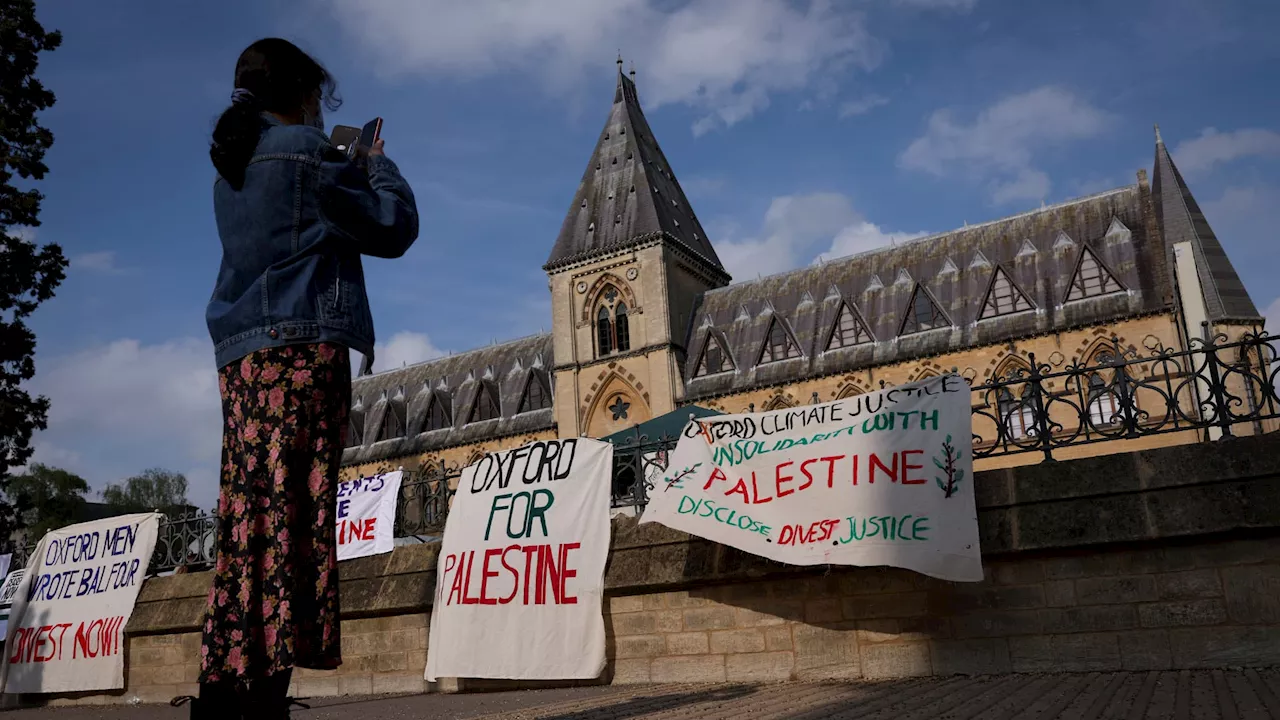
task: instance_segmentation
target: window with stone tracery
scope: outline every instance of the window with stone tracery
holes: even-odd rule
[[[1066,298],[1067,302],[1123,291],[1122,287],[1113,276],[1102,264],[1094,253],[1087,247],[1082,247],[1080,261],[1070,284]]]
[[[363,443],[365,413],[361,410],[353,409],[349,413],[345,442],[345,446],[349,448],[354,447],[360,447]]]
[[[428,410],[425,432],[443,429],[452,425],[448,396],[439,391],[432,396]]]
[[[997,390],[997,403],[1000,422],[1009,438],[1014,440],[1035,436],[1035,413],[1031,385],[1023,383],[1020,388],[1016,382],[1031,375],[1029,369],[1019,361],[1011,359],[996,376],[997,381],[1013,382]]]
[[[842,302],[837,318],[827,345],[828,350],[852,346],[870,342],[872,338],[861,318],[856,314],[848,304]]]
[[[763,364],[802,356],[800,350],[792,340],[789,334],[776,316],[771,321],[760,355],[759,364]]]
[[[545,387],[539,374],[535,371],[530,373],[517,413],[521,413],[534,411],[551,407],[551,398],[549,390]]]
[[[631,348],[629,328],[629,315],[627,305],[619,299],[621,293],[610,284],[600,296],[600,303],[596,312],[596,334],[598,355],[602,356],[617,352],[627,352]]]
[[[499,409],[498,400],[495,392],[488,382],[483,382],[477,390],[477,396],[473,404],[470,422],[478,422],[498,418],[501,414]]]
[[[388,403],[384,413],[382,424],[376,440],[385,440],[403,437],[406,431],[407,423],[407,408],[404,399],[392,399]]]
[[[1112,388],[1114,381],[1109,381],[1103,374],[1106,370],[1100,370],[1088,374],[1088,406],[1089,422],[1096,427],[1106,427],[1121,421],[1119,400]],[[1110,348],[1104,348],[1095,353],[1088,366],[1103,366],[1116,362],[1116,356]],[[1123,372],[1123,368],[1118,368],[1115,372]]]

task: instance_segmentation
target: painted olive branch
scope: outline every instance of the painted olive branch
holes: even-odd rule
[[[682,486],[677,484],[686,477],[696,471],[701,466],[701,462],[691,467],[684,469],[672,478],[666,481],[664,492],[672,488],[673,487],[682,488]]]
[[[956,467],[956,463],[962,454],[951,445],[952,435],[947,435],[943,443],[943,461],[936,457],[933,458],[934,465],[946,475],[945,483],[941,477],[935,477],[937,484],[945,493],[945,498],[951,498],[958,490],[958,486],[964,475],[964,471]]]

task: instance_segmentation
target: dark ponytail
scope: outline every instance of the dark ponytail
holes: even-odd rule
[[[232,105],[219,117],[212,135],[210,158],[219,175],[238,191],[243,187],[246,168],[253,155],[265,126],[260,113],[272,112],[284,115],[297,115],[314,93],[319,92],[326,108],[335,111],[341,103],[336,94],[336,83],[326,70],[313,59],[290,42],[276,38],[267,38],[253,43],[241,55],[236,66]]]

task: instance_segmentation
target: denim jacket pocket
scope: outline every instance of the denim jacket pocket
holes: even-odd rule
[[[328,265],[324,274],[318,301],[317,316],[327,325],[344,327],[348,324],[349,318],[350,293],[342,276],[341,269],[341,260],[334,258]]]

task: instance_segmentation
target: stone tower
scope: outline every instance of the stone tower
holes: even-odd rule
[[[729,284],[730,280],[642,114],[633,79],[623,74],[620,60],[614,102],[546,265],[552,299],[556,422],[561,438],[585,434],[598,438],[675,409],[684,392],[682,373],[690,324],[698,299],[708,290]]]

